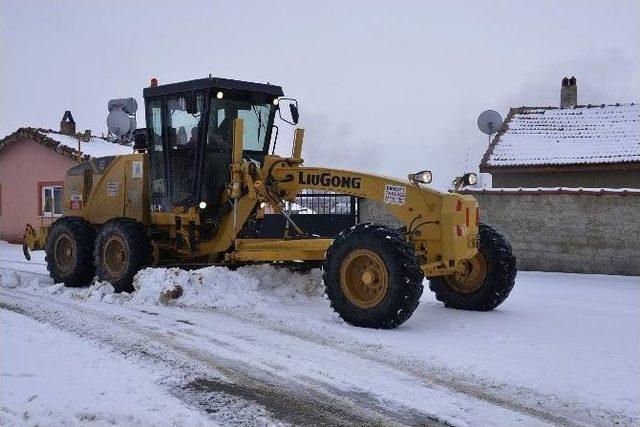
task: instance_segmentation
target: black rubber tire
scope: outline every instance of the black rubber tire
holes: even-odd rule
[[[95,232],[93,227],[81,218],[73,217],[64,217],[55,221],[52,225],[49,231],[45,248],[45,258],[50,276],[54,281],[54,283],[63,283],[67,286],[72,287],[80,287],[89,285],[93,279],[95,271],[91,254],[95,237]],[[64,234],[73,242],[73,256],[72,265],[67,269],[62,268],[57,261],[55,253],[55,245]]]
[[[99,280],[109,282],[114,288],[115,292],[130,292],[134,291],[133,284],[134,277],[138,271],[147,266],[151,265],[153,258],[152,254],[153,250],[147,231],[141,223],[129,218],[117,218],[109,221],[103,225],[96,238],[93,254],[96,273]],[[112,236],[119,236],[125,243],[124,254],[124,261],[125,265],[121,271],[117,276],[110,274],[108,270],[102,262],[104,246]]]
[[[413,248],[401,233],[383,225],[363,223],[341,232],[335,239],[326,254],[326,259],[323,266],[323,278],[327,296],[333,309],[345,321],[353,326],[390,329],[399,326],[409,318],[417,307],[423,290],[423,274]],[[340,271],[342,263],[349,254],[355,249],[367,249],[377,254],[383,261],[388,273],[389,284],[387,292],[379,304],[371,308],[362,308],[355,305],[344,295],[340,285]]]
[[[435,294],[437,300],[443,302],[446,308],[450,308],[477,311],[489,311],[494,309],[504,302],[513,288],[517,272],[516,265],[516,258],[509,243],[502,235],[489,225],[481,223],[479,226],[480,242],[479,250],[487,262],[487,273],[483,284],[476,291],[469,293],[460,293],[454,290],[443,277],[428,278],[430,283],[430,288]]]

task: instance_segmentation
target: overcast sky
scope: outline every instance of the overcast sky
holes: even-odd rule
[[[222,2],[204,1],[54,1],[1,0],[1,81],[0,134],[4,136],[22,126],[57,128],[64,109],[72,109],[79,130],[91,129],[98,134],[106,131],[107,102],[109,98],[135,96],[142,110],[142,88],[155,76],[162,84],[214,75],[282,85],[286,94],[297,98],[301,106],[301,125],[307,129],[304,153],[306,164],[356,169],[401,177],[421,169],[433,169],[437,185],[446,186],[452,177],[464,169],[466,148],[471,147],[467,169],[475,169],[488,141],[476,128],[477,115],[485,109],[495,109],[505,116],[509,107],[558,105],[561,77],[574,75],[578,78],[579,103],[640,102],[640,1],[406,1],[311,2],[291,1]],[[279,143],[280,153],[290,149],[289,135],[285,131]],[[138,127],[144,126],[143,114],[139,114]]]

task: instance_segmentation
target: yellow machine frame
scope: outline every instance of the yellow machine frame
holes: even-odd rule
[[[233,202],[233,211],[222,219],[215,236],[208,240],[200,240],[197,231],[201,223],[198,207],[177,207],[171,212],[151,212],[149,198],[149,162],[147,154],[139,153],[116,157],[107,165],[100,165],[101,159],[91,160],[71,169],[66,177],[63,194],[65,216],[81,217],[98,226],[113,218],[124,217],[132,218],[146,225],[166,230],[172,241],[153,242],[156,262],[162,262],[160,250],[171,250],[173,262],[237,263],[281,261],[322,261],[333,239],[319,238],[245,239],[237,237],[243,225],[253,216],[261,216],[267,206],[282,215],[283,201],[293,201],[302,190],[320,190],[355,196],[380,202],[405,225],[407,238],[411,241],[420,260],[422,272],[427,276],[451,274],[462,268],[461,262],[476,256],[478,243],[478,206],[474,197],[452,193],[445,193],[413,183],[388,177],[345,170],[316,167],[302,167],[303,160],[301,156],[304,133],[303,129],[296,129],[291,157],[285,158],[267,154],[261,167],[242,159],[243,121],[237,118],[234,122],[231,180],[226,197]],[[46,239],[46,228],[37,232],[29,225],[25,234],[25,250],[42,247]],[[178,249],[175,244],[175,239],[180,234],[188,246]]]

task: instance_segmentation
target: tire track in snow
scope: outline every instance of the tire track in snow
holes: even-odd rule
[[[231,316],[243,321],[270,328],[284,334],[331,348],[335,348],[363,359],[384,365],[412,376],[422,381],[427,385],[438,385],[459,393],[527,415],[550,424],[566,426],[585,426],[634,425],[635,420],[623,414],[619,414],[599,408],[592,408],[578,402],[569,402],[552,395],[546,395],[531,389],[504,384],[498,384],[471,374],[464,375],[447,368],[428,365],[419,360],[413,360],[397,353],[389,354],[372,350],[372,346],[364,343],[350,342],[348,338],[340,339],[327,334],[319,334],[309,330],[305,331],[289,327],[284,323],[260,315],[256,316],[225,311],[226,315]]]
[[[176,396],[207,412],[217,421],[239,425],[260,425],[265,418],[301,425],[362,425],[369,424],[392,425],[448,425],[429,415],[403,407],[389,408],[382,407],[372,396],[353,394],[334,388],[327,391],[320,385],[297,380],[279,378],[254,366],[250,367],[180,343],[173,335],[134,325],[131,319],[118,314],[107,314],[81,303],[15,290],[9,292],[3,289],[1,294],[0,308],[11,310],[71,332],[128,356],[140,358],[173,370],[173,376],[181,377],[181,381],[169,381]],[[242,409],[232,415],[228,415],[229,395],[235,398],[234,410]],[[263,407],[266,411],[258,409],[248,410],[250,406]],[[242,411],[247,411],[247,416],[243,417]]]
[[[284,335],[329,349],[333,352],[343,352],[359,359],[366,363],[375,363],[410,376],[428,388],[435,387],[442,387],[466,397],[471,400],[479,400],[521,414],[526,418],[542,423],[561,425],[593,425],[634,424],[634,420],[623,414],[612,413],[599,408],[591,408],[579,403],[563,401],[555,396],[544,395],[533,390],[506,384],[497,384],[472,375],[464,375],[442,367],[432,366],[421,361],[412,360],[399,354],[387,354],[372,350],[370,345],[319,334],[311,330],[303,330],[291,327],[278,321],[274,321],[259,314],[240,314],[233,312],[216,310],[215,313],[236,319],[240,322],[252,324]],[[160,316],[167,320],[197,327],[180,330],[181,333],[208,340],[213,346],[228,347],[240,352],[244,349],[234,346],[228,341],[221,341],[206,333],[202,326],[193,325],[191,321],[183,321],[138,309],[126,315],[136,317],[138,321],[143,321],[142,317],[135,316],[135,312],[147,314],[147,322],[151,316]],[[324,389],[328,394],[335,393],[329,383],[319,383],[316,379],[297,377],[298,381],[309,383],[314,387]],[[409,424],[417,424],[414,414],[409,416],[405,410],[404,421]],[[360,405],[369,405],[372,397],[367,395],[368,401],[360,401]],[[427,420],[431,422],[438,417],[426,415]],[[356,400],[356,394],[352,394],[349,399]],[[273,366],[275,370],[282,366]],[[23,272],[30,275],[35,273]],[[186,309],[185,314],[191,313]]]

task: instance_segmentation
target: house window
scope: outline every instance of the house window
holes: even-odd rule
[[[54,217],[62,215],[62,186],[54,185],[42,185],[41,188],[41,199],[42,215],[46,217]]]

